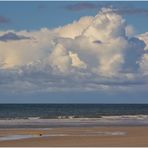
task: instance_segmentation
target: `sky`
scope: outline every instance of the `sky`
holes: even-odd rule
[[[47,1],[43,2],[39,1],[14,2],[11,1],[7,2],[0,2],[0,103],[148,103],[148,16],[148,2],[138,2],[130,1],[122,2],[118,1],[114,2],[98,1],[82,1],[53,2]]]

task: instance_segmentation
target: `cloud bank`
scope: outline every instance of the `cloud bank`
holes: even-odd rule
[[[133,36],[134,30],[132,26],[127,24],[126,20],[120,15],[110,8],[102,8],[100,12],[95,16],[87,16],[83,17],[78,20],[64,26],[52,29],[44,28],[29,32],[25,30],[19,31],[10,30],[4,31],[0,31],[0,91],[10,91],[15,93],[24,92],[42,92],[65,91],[99,91],[112,92],[113,90],[118,91],[130,91],[144,89],[148,86],[148,33]]]

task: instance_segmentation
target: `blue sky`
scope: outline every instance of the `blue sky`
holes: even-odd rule
[[[148,86],[148,27],[148,2],[98,2],[85,1],[49,2],[51,1],[43,2],[19,2],[0,2],[0,95],[0,103],[148,103],[148,94],[147,90]]]
[[[16,1],[18,2],[13,2],[9,1],[11,2],[1,2],[0,8],[0,12],[1,16],[3,16],[9,19],[10,19],[10,23],[2,25],[1,23],[1,27],[3,29],[11,29],[20,30],[25,29],[30,30],[39,29],[43,27],[53,28],[55,27],[62,26],[71,22],[78,19],[83,16],[96,15],[97,12],[103,7],[108,7],[112,6],[116,8],[129,9],[139,10],[139,12],[135,12],[135,14],[124,14],[125,19],[126,18],[127,22],[135,26],[137,33],[146,32],[148,23],[147,14],[145,14],[141,11],[148,9],[148,2],[137,2],[139,1],[131,2],[122,2],[118,1],[114,2],[108,1],[110,2],[98,2],[100,1],[92,2],[81,2],[77,1],[57,2],[50,2],[52,1],[42,2],[39,1],[35,2],[22,2]],[[69,6],[77,7],[77,5],[83,3],[93,4],[96,8],[82,8],[82,10],[69,10],[68,7]]]

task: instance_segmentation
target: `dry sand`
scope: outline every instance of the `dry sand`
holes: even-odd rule
[[[88,147],[99,146],[109,146],[107,147],[114,146],[112,147],[119,146],[117,147],[126,146],[132,146],[136,147],[136,146],[140,147],[144,146],[148,146],[148,125],[147,127],[141,126],[127,127],[120,126],[116,127],[88,127],[84,128],[80,127],[71,128],[73,127],[61,128],[52,128],[41,130],[43,129],[1,129],[0,132],[0,136],[13,135],[23,135],[21,134],[37,135],[41,134],[43,135],[37,138],[32,138],[15,140],[7,141],[0,141],[0,146],[19,147],[32,147],[57,146],[66,146],[70,147],[75,146],[73,147],[82,146]],[[122,135],[98,135],[96,134],[101,132],[113,133],[120,132],[126,133]],[[51,134],[56,136],[52,136],[44,137],[44,135],[49,135]],[[55,135],[57,134],[67,134],[67,136],[65,135],[61,136]]]

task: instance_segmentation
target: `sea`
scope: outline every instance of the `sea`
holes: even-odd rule
[[[0,119],[24,119],[34,117],[44,119],[64,118],[72,117],[75,118],[99,118],[102,116],[112,116],[131,115],[148,115],[148,104],[0,104]]]
[[[17,127],[22,127],[35,128],[33,127],[41,128],[56,127],[61,126],[59,127],[76,126],[85,126],[118,125],[148,125],[148,104],[0,104],[0,128]]]

